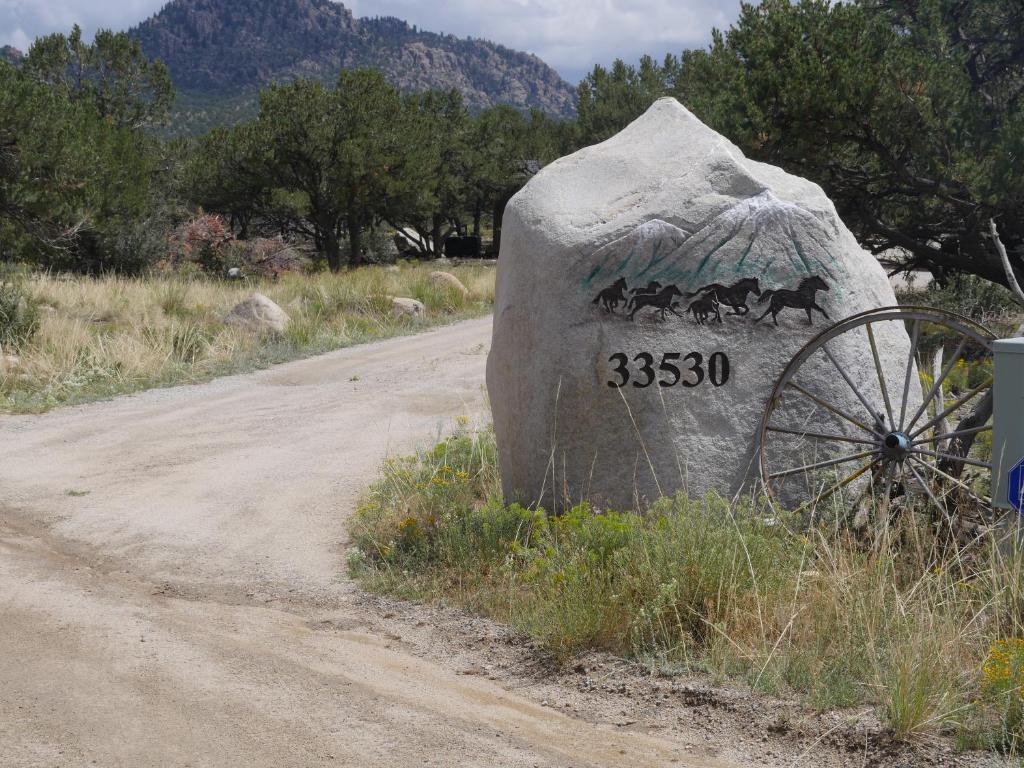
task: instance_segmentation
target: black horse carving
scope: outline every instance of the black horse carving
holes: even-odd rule
[[[650,281],[646,287],[641,287],[630,290],[629,292],[631,296],[626,308],[628,310],[633,310],[637,296],[650,296],[655,295],[663,288],[662,284],[656,281]]]
[[[709,293],[693,302],[689,306],[687,311],[691,313],[698,324],[703,325],[710,321],[712,314],[719,323],[723,322],[720,311],[720,303],[715,299],[713,294]]]
[[[649,306],[660,310],[661,319],[666,319],[666,312],[670,312],[679,317],[684,317],[674,310],[678,303],[673,300],[684,295],[675,285],[670,285],[663,288],[655,294],[635,294],[631,300],[632,310],[628,316],[632,320],[638,311]]]
[[[692,298],[700,294],[711,296],[719,303],[730,307],[733,315],[743,315],[749,312],[747,304],[748,294],[752,292],[757,296],[761,296],[758,278],[745,278],[728,287],[716,283],[705,286],[692,293],[687,293],[685,298]]]
[[[663,286],[657,281],[650,281],[646,287],[637,288],[630,290],[630,295],[645,294],[652,295],[657,293]]]
[[[627,287],[627,283],[625,279],[620,277],[610,286],[600,291],[592,302],[594,304],[600,303],[602,308],[607,312],[613,313],[620,303],[626,303],[627,299],[625,292]]]
[[[779,325],[776,318],[783,308],[803,309],[807,315],[809,325],[813,325],[811,309],[819,311],[826,319],[830,319],[826,311],[816,303],[815,298],[816,292],[820,290],[826,291],[830,290],[826,282],[820,276],[812,276],[802,280],[796,290],[781,289],[764,291],[758,301],[759,305],[770,300],[769,308],[764,314],[757,318],[758,323],[771,312],[775,326]]]

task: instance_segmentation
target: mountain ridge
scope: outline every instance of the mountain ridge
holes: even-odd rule
[[[4,61],[15,66],[20,64],[24,57],[24,55],[20,50],[9,45],[0,46],[0,61]]]
[[[255,112],[255,94],[266,85],[305,76],[332,83],[342,69],[372,67],[382,70],[389,81],[404,92],[453,88],[461,92],[472,110],[506,103],[522,110],[536,108],[556,117],[572,117],[575,109],[575,89],[539,58],[489,41],[424,31],[396,17],[357,18],[343,3],[323,0],[172,0],[154,15],[128,31],[149,57],[162,60],[168,67],[181,97],[177,118],[188,117],[182,112],[222,105],[232,123]]]

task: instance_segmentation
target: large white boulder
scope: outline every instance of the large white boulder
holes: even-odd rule
[[[662,99],[617,136],[550,164],[507,204],[498,268],[493,340],[486,373],[506,499],[558,508],[585,499],[604,507],[641,507],[658,496],[684,490],[694,497],[712,489],[728,496],[752,487],[760,421],[774,382],[796,351],[831,323],[867,309],[897,303],[883,269],[854,239],[819,186],[772,166],[746,159],[738,148],[706,126],[673,99]],[[899,323],[878,328],[880,353],[891,391],[901,391],[910,339]],[[877,379],[866,341],[842,338],[833,342],[832,351],[870,397],[878,396]],[[821,393],[853,412],[859,407],[853,393],[822,354],[806,368]],[[806,402],[798,411],[804,428],[847,429],[831,415]],[[714,284],[739,289],[715,292]]]
[[[256,292],[235,306],[225,319],[226,324],[244,327],[257,332],[281,335],[284,334],[290,321],[288,314],[278,305],[263,294]]]

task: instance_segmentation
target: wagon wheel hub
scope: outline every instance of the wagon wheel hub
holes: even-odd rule
[[[903,462],[910,453],[913,445],[911,438],[904,433],[899,431],[894,431],[885,436],[880,445],[880,453],[887,459]]]

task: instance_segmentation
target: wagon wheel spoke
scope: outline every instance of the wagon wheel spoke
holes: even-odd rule
[[[766,426],[767,431],[794,435],[802,437],[859,444],[877,445],[878,439],[872,439],[854,438],[843,435],[822,433],[796,429],[791,429],[780,427],[773,425]]]
[[[917,470],[910,461],[905,463],[907,467],[913,475],[921,487],[932,502],[943,514],[947,521],[947,525],[952,522],[948,511],[944,503],[935,495],[928,482]]]
[[[973,388],[967,393],[959,398],[951,405],[947,407],[940,413],[936,415],[925,424],[909,435],[912,438],[916,438],[917,436],[940,423],[945,417],[956,411],[980,393],[992,386],[993,380],[991,375],[981,384]]]
[[[827,344],[823,344],[821,349],[825,355],[840,374],[868,413],[871,417],[873,421],[877,420],[879,415],[874,409],[849,375],[834,356],[828,348]]]
[[[911,380],[913,373],[920,330],[920,320],[915,319],[912,325],[911,344],[906,366],[900,416],[898,427],[903,432],[906,419]]]
[[[877,377],[879,385],[889,422],[890,428],[895,428],[896,424],[885,378],[878,352],[874,333],[871,322],[865,325]]]
[[[868,433],[881,438],[882,436],[880,432],[873,428],[868,426],[845,411],[825,401],[813,394],[794,382],[790,381],[787,385],[822,407],[837,415]]]
[[[911,450],[911,454],[915,454],[926,455],[931,457],[945,459],[956,462],[993,470],[991,463],[954,455],[949,453],[932,451],[919,448],[915,448]]]
[[[968,340],[965,336],[961,340],[956,350],[949,360],[940,375],[935,381],[911,420],[903,431],[908,432],[912,429],[918,420],[926,411],[929,404],[939,390],[965,349]]]
[[[947,439],[967,436],[977,434],[981,432],[992,430],[992,424],[987,424],[982,426],[961,430],[952,431],[939,434],[927,438],[921,437],[915,440],[915,444],[928,443],[932,443]]]
[[[940,469],[936,466],[916,456],[909,456],[910,460],[957,486],[976,502],[984,506],[991,506],[991,501],[978,496],[973,491],[967,484]]]
[[[796,509],[798,512],[806,509],[813,509],[824,500],[829,498],[840,490],[856,480],[878,463],[880,459],[877,458],[872,461],[862,466],[843,479],[837,482],[830,487],[819,492],[812,501],[806,502]]]
[[[892,497],[892,492],[896,469],[899,462],[891,460],[886,463],[886,472],[884,478],[884,484],[882,488],[882,508],[881,510],[887,518]]]
[[[878,454],[878,450],[870,450],[837,458],[814,463],[794,468],[768,474],[770,479],[788,476],[803,472],[835,466]]]

